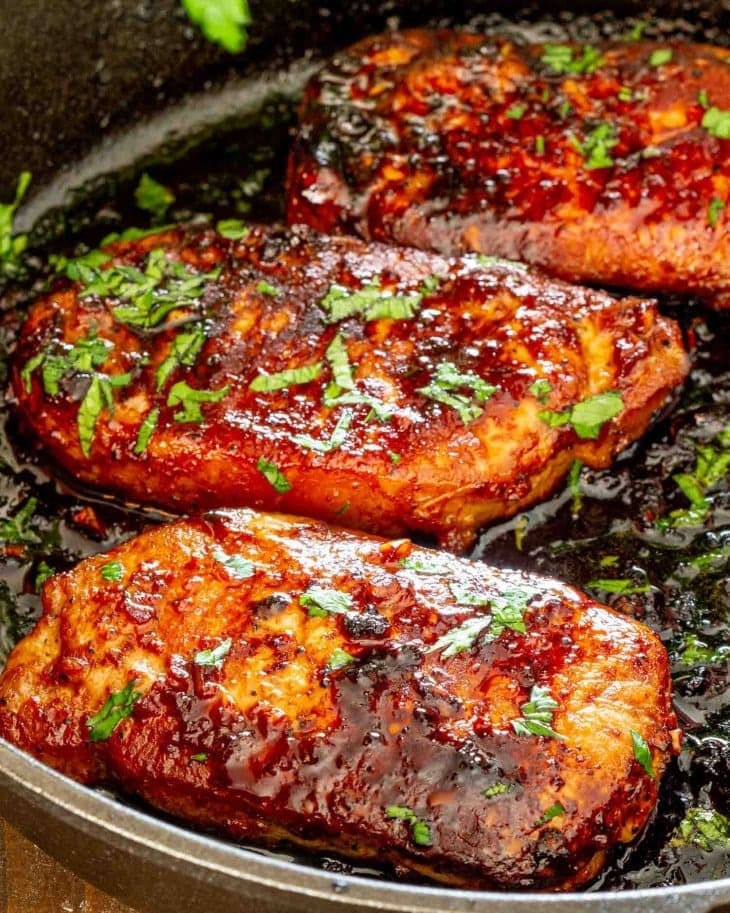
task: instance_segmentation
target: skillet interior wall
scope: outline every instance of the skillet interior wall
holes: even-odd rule
[[[208,42],[187,19],[178,0],[0,0],[0,108],[3,112],[0,131],[3,154],[0,158],[0,199],[9,198],[20,170],[33,172],[32,194],[53,175],[81,158],[105,138],[199,90],[220,85],[233,76],[277,69],[311,51],[323,56],[365,35],[383,29],[394,16],[403,26],[414,25],[454,16],[454,4],[445,0],[426,2],[342,2],[329,4],[308,0],[252,0],[250,39],[244,52],[234,57]],[[518,6],[504,2],[459,4],[460,21],[496,10],[527,19],[552,14],[601,14],[610,10],[615,16],[685,18],[690,28],[698,23],[723,30],[730,28],[730,8],[725,0],[695,0],[647,5],[640,2],[595,3],[564,0],[551,0]]]

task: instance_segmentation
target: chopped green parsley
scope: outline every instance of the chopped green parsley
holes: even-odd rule
[[[333,672],[345,667],[355,662],[355,657],[347,651],[341,648],[335,648],[330,656],[329,660],[326,667],[326,672]]]
[[[556,817],[563,816],[565,813],[565,809],[560,802],[556,802],[537,820],[534,826],[537,828],[543,825]]]
[[[255,568],[253,562],[239,555],[230,555],[224,551],[221,547],[215,546],[212,551],[212,555],[215,560],[225,568],[231,578],[238,579],[246,579],[253,576]]]
[[[155,373],[155,380],[156,388],[159,392],[165,385],[175,370],[181,366],[192,367],[206,340],[206,334],[202,325],[198,323],[191,328],[178,333],[173,339],[169,353],[158,367]]]
[[[223,640],[218,646],[196,652],[193,660],[194,664],[198,666],[212,668],[221,666],[228,655],[232,646],[232,638],[229,637]]]
[[[136,679],[132,679],[123,689],[110,695],[99,712],[86,721],[89,732],[89,741],[95,742],[107,740],[119,723],[125,718],[131,716],[136,702],[141,697],[141,693],[134,690]]]
[[[136,203],[138,207],[148,212],[157,220],[162,220],[170,206],[175,202],[175,195],[167,188],[152,178],[145,172],[141,177],[134,194]]]
[[[247,28],[252,23],[248,0],[181,0],[183,8],[191,21],[197,25],[208,40],[219,45],[230,53],[238,53],[244,49],[248,39]]]
[[[463,423],[467,424],[480,416],[483,411],[480,405],[487,401],[497,390],[495,386],[488,383],[472,371],[462,372],[451,362],[441,362],[428,385],[416,390],[426,397],[456,410]],[[466,389],[471,391],[470,396],[456,391]]]
[[[350,594],[339,590],[312,586],[299,597],[300,605],[308,609],[309,617],[325,617],[331,614],[345,614],[352,609],[353,600]]]
[[[701,122],[701,126],[707,130],[715,137],[726,140],[730,139],[730,110],[723,110],[713,106],[706,110]]]
[[[483,796],[486,798],[493,798],[512,793],[515,789],[514,785],[503,781],[499,781],[483,791]]]
[[[0,204],[0,274],[9,279],[15,278],[23,272],[22,256],[27,246],[28,238],[26,234],[14,232],[14,220],[16,212],[26,192],[31,180],[31,172],[24,171],[20,175],[17,182],[13,202],[6,204]]]
[[[585,583],[586,588],[608,594],[625,595],[633,595],[642,594],[650,592],[651,588],[650,584],[636,584],[631,579],[617,578],[598,578],[590,580]]]
[[[27,545],[38,544],[41,540],[37,533],[31,529],[31,523],[34,517],[38,502],[36,498],[31,497],[23,504],[13,517],[6,519],[0,520],[0,544],[7,545]]]
[[[559,705],[550,694],[548,690],[542,686],[534,685],[531,690],[530,700],[520,707],[522,718],[510,721],[514,731],[518,735],[533,735],[543,737],[563,739],[552,727],[554,711],[558,709]]]
[[[101,567],[101,576],[105,581],[118,582],[122,580],[124,575],[124,565],[119,561],[113,561],[105,564]]]
[[[241,220],[237,219],[219,220],[216,225],[216,230],[219,235],[229,240],[242,240],[250,234],[251,230],[250,226]]]
[[[427,823],[416,815],[412,810],[404,806],[388,806],[385,810],[386,817],[390,819],[399,820],[403,821],[411,826],[411,836],[415,844],[422,846],[432,846],[432,839],[430,829]]]
[[[635,759],[643,768],[650,778],[656,778],[650,749],[644,738],[638,733],[633,730],[629,730],[632,742],[633,755]]]
[[[668,63],[672,60],[673,56],[672,50],[667,48],[662,49],[657,49],[652,52],[649,58],[649,64],[653,67],[658,67]]]
[[[527,110],[527,104],[516,104],[508,108],[505,114],[508,119],[519,120],[523,117]]]
[[[291,440],[304,449],[311,450],[320,454],[328,453],[341,447],[347,438],[348,431],[353,419],[353,414],[351,410],[344,409],[335,426],[329,439],[323,440],[314,438],[304,434],[294,435]]]
[[[613,166],[614,161],[609,154],[609,150],[616,146],[619,141],[616,135],[616,127],[608,123],[602,123],[597,126],[587,135],[582,143],[572,133],[569,138],[571,143],[584,158],[584,167],[589,171]]]
[[[730,819],[713,809],[698,807],[692,807],[687,812],[684,818],[679,824],[671,841],[671,845],[676,847],[691,845],[695,846],[707,853],[723,849],[730,849]]]
[[[382,288],[378,279],[358,289],[352,289],[336,284],[332,284],[320,303],[327,314],[328,323],[336,323],[356,315],[367,321],[386,319],[399,320],[412,319],[420,306],[422,299],[431,289],[404,295],[396,295]]]
[[[714,196],[708,205],[707,214],[707,223],[710,228],[715,228],[719,222],[721,213],[726,207],[726,202]]]
[[[153,407],[147,414],[143,420],[138,431],[136,442],[132,452],[139,456],[146,452],[147,448],[158,423],[160,411],[159,407]]]
[[[545,44],[541,59],[555,74],[562,75],[567,74],[582,75],[594,73],[604,62],[600,52],[591,45],[586,45],[578,57],[578,50],[568,45]]]
[[[272,392],[285,389],[291,386],[306,384],[318,378],[322,369],[322,362],[318,362],[308,365],[284,370],[271,375],[259,374],[250,384],[248,388],[255,392]]]
[[[204,419],[201,405],[208,403],[218,403],[226,396],[230,388],[229,384],[217,390],[203,390],[191,388],[185,381],[178,381],[170,390],[167,400],[167,405],[173,407],[179,405],[181,408],[173,414],[174,421],[181,423],[201,423]]]
[[[623,401],[620,393],[613,391],[596,395],[578,403],[569,409],[561,412],[554,412],[546,410],[539,413],[540,418],[551,427],[571,425],[580,439],[597,439],[603,426],[618,415],[623,409]]]
[[[528,392],[534,396],[541,404],[545,404],[552,390],[552,385],[547,379],[538,379],[528,387]]]
[[[266,479],[273,488],[280,494],[284,494],[291,490],[292,486],[284,474],[274,462],[267,461],[264,457],[259,457],[256,468]]]

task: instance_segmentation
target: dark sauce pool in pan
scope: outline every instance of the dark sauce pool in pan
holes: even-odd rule
[[[529,568],[574,584],[652,627],[661,637],[671,656],[677,711],[685,734],[684,750],[664,779],[656,814],[640,840],[617,856],[591,890],[671,885],[730,876],[730,837],[698,832],[689,844],[677,839],[677,829],[691,807],[730,816],[730,360],[729,356],[730,314],[712,314],[693,301],[661,300],[662,310],[680,320],[695,354],[692,375],[672,409],[607,472],[582,469],[557,496],[509,521],[485,530],[472,556],[498,565]],[[30,233],[29,275],[23,288],[7,289],[0,305],[0,383],[5,390],[8,358],[25,306],[45,284],[49,254],[75,254],[96,246],[107,232],[153,224],[134,202],[134,188],[145,169],[176,197],[164,221],[233,218],[273,221],[283,217],[283,178],[296,95],[312,65],[297,66],[276,83],[264,81],[199,100],[175,126],[176,137],[171,140],[169,115],[83,164],[37,196],[24,215],[35,222]],[[17,640],[31,629],[41,610],[36,584],[49,572],[65,570],[83,557],[107,549],[165,516],[78,488],[47,466],[4,396],[0,412],[0,663]],[[480,29],[509,31],[518,40],[596,40],[602,36],[625,35],[638,23],[607,14],[545,21],[532,11],[516,21],[490,14],[474,22]],[[704,516],[667,528],[661,520],[690,506],[675,477],[683,473],[697,476],[698,458],[714,460],[715,481],[705,492]],[[702,17],[685,9],[685,19],[649,21],[646,37],[697,39],[729,44],[726,30],[704,27]],[[334,858],[283,851],[275,855],[332,871],[392,878],[393,872],[364,869]],[[217,128],[201,133],[200,124],[217,120]],[[89,178],[77,189],[80,174]]]

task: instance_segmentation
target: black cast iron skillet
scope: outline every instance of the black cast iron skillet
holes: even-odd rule
[[[467,3],[457,10],[444,0],[410,4],[396,0],[323,4],[307,0],[251,0],[254,25],[246,53],[234,58],[206,42],[188,22],[175,0],[14,0],[0,0],[0,64],[0,193],[8,200],[20,170],[32,170],[35,190],[21,216],[21,229],[64,200],[78,185],[155,151],[164,137],[171,142],[258,104],[271,88],[294,93],[320,58],[361,37],[387,27],[395,17],[401,26],[431,23],[445,16],[465,21],[475,14],[511,11],[494,3]],[[335,873],[289,861],[284,855],[262,854],[187,830],[62,777],[0,741],[0,814],[79,875],[141,910],[163,913],[254,910],[263,913],[322,910],[449,911],[456,913],[541,913],[569,911],[620,913],[730,913],[730,878],[667,888],[558,895],[504,894],[444,889]],[[730,7],[726,0],[666,4],[648,11],[640,2],[570,4],[556,0],[527,11],[527,15],[585,14],[594,18],[659,14],[685,20],[693,29],[699,22],[714,36],[730,29]]]

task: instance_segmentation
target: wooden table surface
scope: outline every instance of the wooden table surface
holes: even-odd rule
[[[0,913],[135,913],[131,909],[82,881],[23,837],[5,822],[0,822]]]

